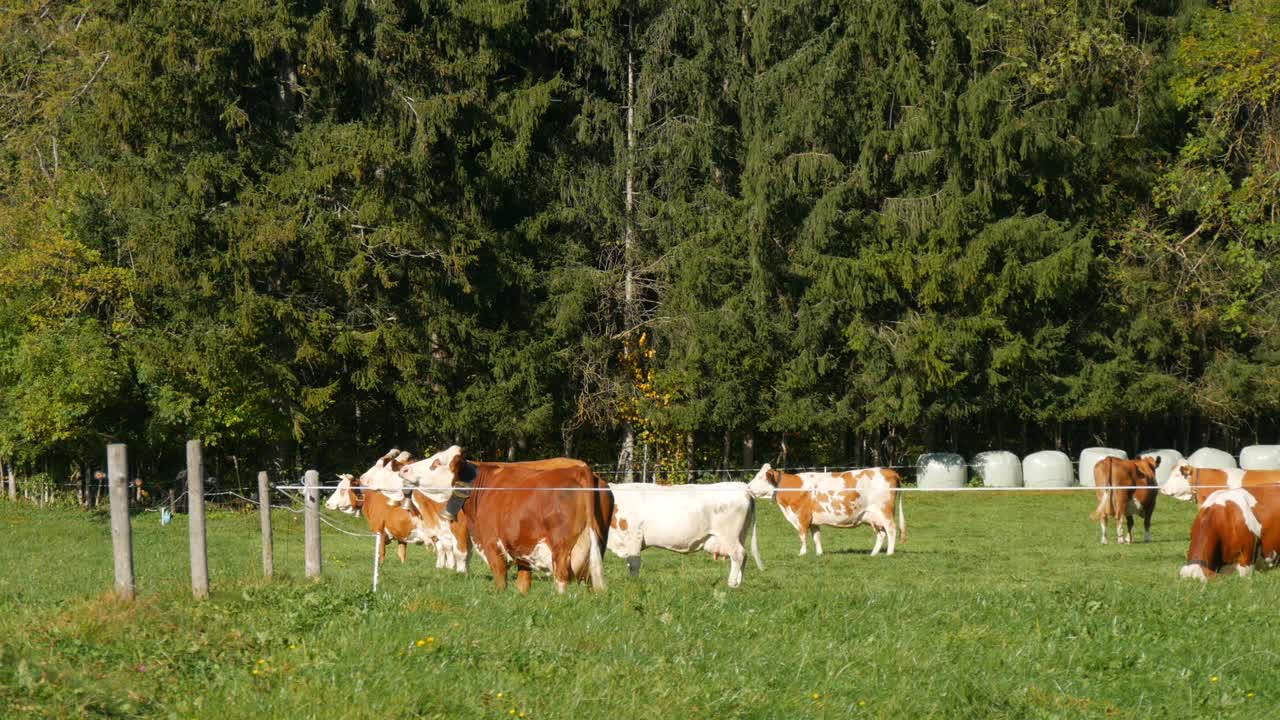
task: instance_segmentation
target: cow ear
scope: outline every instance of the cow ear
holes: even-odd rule
[[[1152,459],[1154,460],[1153,464],[1153,468],[1159,468],[1161,463],[1161,456],[1157,455]]]
[[[460,470],[464,461],[463,453],[459,452],[451,459],[449,467],[450,473],[456,476]]]

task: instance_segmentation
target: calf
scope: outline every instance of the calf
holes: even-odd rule
[[[1184,460],[1175,465],[1166,481],[1160,488],[1161,493],[1186,501],[1193,501],[1200,505],[1214,492],[1219,489],[1241,488],[1280,483],[1280,471],[1270,470],[1219,469],[1209,468],[1197,468]]]
[[[1132,544],[1133,513],[1140,513],[1144,523],[1144,542],[1150,542],[1150,524],[1158,493],[1154,473],[1160,462],[1160,456],[1155,456],[1129,460],[1112,457],[1104,458],[1094,466],[1094,481],[1099,504],[1090,518],[1100,522],[1102,545],[1107,543],[1107,519],[1115,520],[1117,544]]]
[[[641,551],[647,547],[658,547],[681,553],[689,553],[704,550],[716,556],[727,555],[731,562],[728,585],[737,588],[742,582],[745,557],[744,543],[750,530],[752,556],[760,570],[764,568],[758,552],[754,498],[744,482],[725,482],[705,485],[663,486],[645,483],[610,483],[616,507],[610,527],[607,548],[627,562],[632,576],[638,576],[641,563]]]
[[[899,491],[901,477],[894,471],[883,467],[841,472],[814,472],[791,474],[776,470],[766,463],[747,486],[756,498],[773,496],[784,516],[798,532],[800,537],[800,555],[807,554],[807,535],[812,527],[816,555],[823,554],[820,537],[820,526],[847,527],[869,524],[876,532],[876,541],[870,555],[877,555],[887,539],[888,555],[892,555],[900,531],[902,539],[906,539],[906,526]],[[895,504],[897,509],[897,523],[893,522]]]
[[[1190,545],[1187,552],[1187,563],[1179,572],[1179,577],[1198,579],[1203,582],[1231,566],[1242,576],[1250,574],[1260,560],[1273,566],[1280,548],[1280,485],[1248,489],[1237,488],[1216,491],[1210,494],[1201,506],[1192,527]]]

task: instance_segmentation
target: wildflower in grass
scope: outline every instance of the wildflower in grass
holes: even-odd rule
[[[427,643],[425,642],[427,641],[419,639],[421,640],[416,641],[416,646],[418,647],[422,647]]]
[[[265,665],[266,663],[265,659],[258,659],[256,664],[261,665]]]
[[[812,693],[812,699],[815,700],[819,700],[821,697],[820,693]]]
[[[499,691],[496,695],[496,697],[500,699],[504,697],[504,693],[500,692]]]
[[[1253,698],[1255,695],[1255,693],[1253,692],[1249,692],[1245,694],[1247,698]]]
[[[509,711],[509,715],[516,715],[517,711],[515,708],[511,708]]]
[[[257,668],[252,669],[252,674],[256,676],[260,674],[260,670]]]
[[[1219,677],[1215,675],[1210,678],[1210,682],[1212,683],[1216,683],[1219,681]]]
[[[858,704],[860,707],[865,706],[866,703],[865,700],[859,700]]]
[[[435,640],[433,636],[429,636],[425,639],[427,643],[430,644],[434,643]]]

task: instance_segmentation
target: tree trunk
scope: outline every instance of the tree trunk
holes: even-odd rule
[[[632,257],[634,238],[633,216],[634,210],[634,155],[636,143],[634,113],[634,78],[633,55],[628,51],[627,62],[626,106],[626,153],[624,159],[625,172],[623,248],[624,283],[623,326],[625,332],[634,328],[636,319],[635,304],[635,292]],[[633,482],[635,438],[633,425],[628,421],[624,426],[624,435],[617,468],[623,473],[623,482]]]
[[[742,441],[742,468],[753,468],[755,464],[754,449],[754,431],[747,431],[744,435]]]

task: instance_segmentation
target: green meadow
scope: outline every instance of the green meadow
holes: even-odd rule
[[[323,529],[324,579],[304,580],[301,515],[274,513],[277,580],[261,579],[257,512],[212,511],[208,523],[212,598],[201,603],[190,599],[186,517],[162,528],[155,513],[134,516],[138,600],[130,605],[113,600],[109,523],[105,514],[0,503],[0,717],[356,718],[887,718],[1275,718],[1280,704],[1280,573],[1202,584],[1177,579],[1193,514],[1192,507],[1161,497],[1150,544],[1100,546],[1089,493],[910,495],[906,500],[908,536],[894,557],[867,557],[873,535],[865,528],[824,532],[825,557],[797,556],[798,540],[771,502],[760,506],[760,545],[767,570],[750,565],[742,589],[726,588],[726,562],[648,550],[640,579],[629,578],[622,560],[606,556],[607,594],[576,587],[561,597],[544,578],[528,596],[496,592],[481,562],[465,577],[435,569],[433,555],[415,546],[403,566],[389,553],[379,593],[370,592],[372,540]],[[342,528],[364,531],[361,519],[329,515]]]

